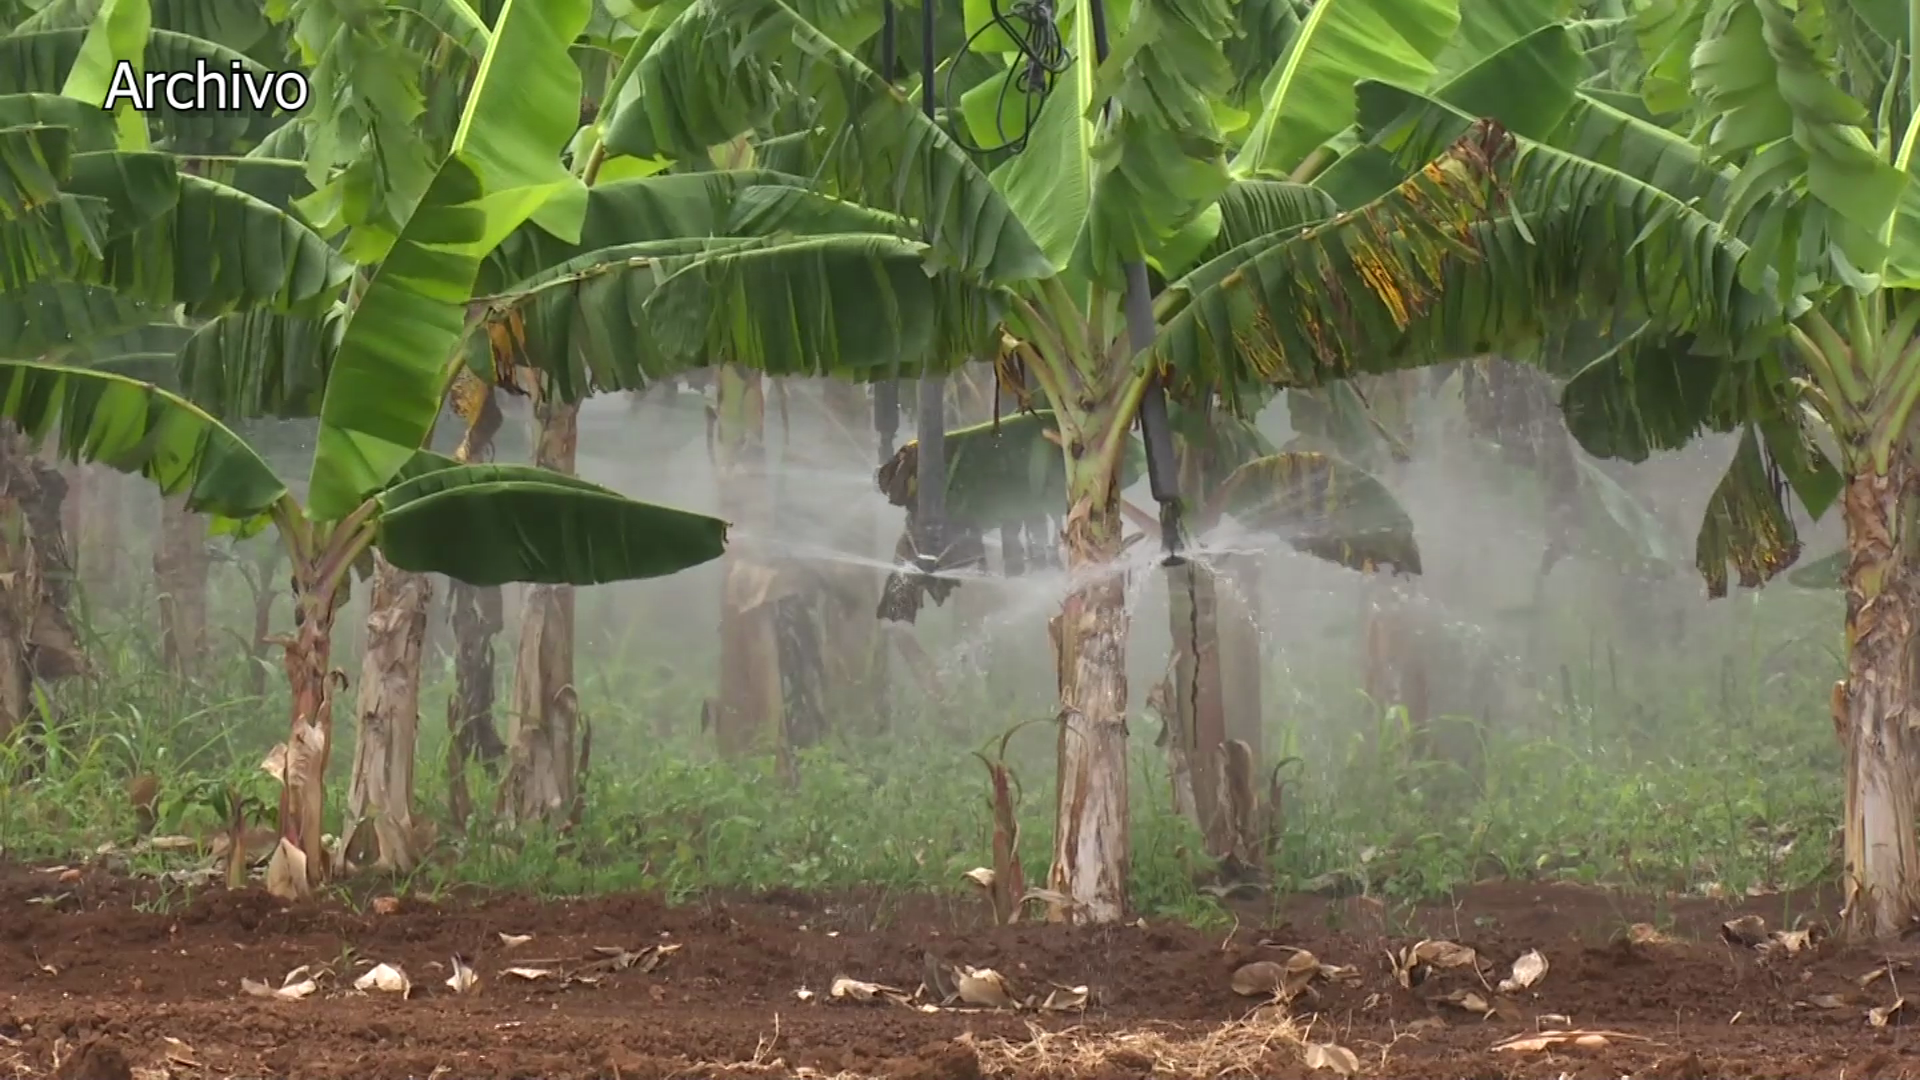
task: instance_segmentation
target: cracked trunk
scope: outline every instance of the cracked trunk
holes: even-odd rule
[[[1870,468],[1849,479],[1842,499],[1849,557],[1846,573],[1847,677],[1837,696],[1835,715],[1848,755],[1844,826],[1846,925],[1853,936],[1879,938],[1898,935],[1920,914],[1920,847],[1916,846],[1916,785],[1920,785],[1920,741],[1914,730],[1916,617],[1920,617],[1920,528],[1920,483],[1904,446],[1896,446],[1888,472],[1878,476]]]
[[[1192,792],[1187,815],[1204,836],[1208,854],[1217,858],[1231,854],[1236,848],[1232,824],[1223,812],[1221,789],[1226,737],[1217,583],[1214,571],[1190,560],[1167,570],[1170,630],[1174,646],[1170,738],[1170,769],[1186,771],[1186,777],[1175,776],[1176,790]]]
[[[154,556],[154,569],[158,588],[163,662],[176,676],[189,677],[198,674],[208,648],[207,605],[210,562],[206,542],[206,521],[185,508],[183,497],[162,499],[158,534]]]
[[[426,837],[418,835],[411,812],[419,720],[419,689],[431,583],[427,575],[398,570],[377,552],[358,701],[356,755],[348,793],[347,825],[343,830],[351,860],[405,873],[415,868],[423,852]],[[372,849],[362,856],[363,829],[370,827]]]
[[[559,827],[573,817],[580,794],[577,757],[579,710],[574,681],[574,589],[566,586],[535,584],[527,589],[514,679],[509,767],[496,799],[500,812],[515,822],[542,820]],[[573,475],[578,440],[577,405],[542,401],[535,404],[536,466]]]
[[[1054,852],[1048,887],[1072,899],[1070,910],[1052,914],[1082,922],[1111,923],[1124,917],[1129,860],[1128,814],[1126,646],[1130,627],[1123,575],[1114,572],[1121,538],[1118,492],[1110,492],[1099,505],[1084,497],[1069,516],[1064,535],[1069,570],[1084,583],[1069,593],[1049,627],[1057,666],[1059,691],[1058,788]]]

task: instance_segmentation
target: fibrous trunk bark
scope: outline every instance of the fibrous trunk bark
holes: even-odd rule
[[[775,614],[781,584],[777,570],[753,549],[751,537],[765,535],[769,525],[764,436],[765,398],[760,374],[730,365],[719,369],[715,442],[721,516],[735,523],[742,533],[724,557],[720,623],[719,690],[710,716],[721,755],[738,758],[778,746],[783,704]]]
[[[1901,446],[1883,475],[1869,468],[1849,479],[1842,499],[1849,557],[1846,573],[1847,677],[1836,702],[1836,722],[1841,724],[1848,757],[1844,828],[1846,925],[1855,937],[1891,937],[1908,928],[1920,911],[1920,846],[1916,845],[1916,785],[1920,785],[1920,739],[1914,730],[1916,619],[1920,619],[1920,480]]]
[[[313,566],[294,567],[294,629],[285,643],[284,660],[291,697],[291,725],[282,767],[283,786],[279,807],[279,832],[281,841],[269,866],[269,889],[282,896],[304,896],[327,877],[329,866],[324,841],[324,783],[332,745],[332,694],[346,684],[344,674],[331,670],[331,626],[336,613],[334,596],[321,590]]]
[[[17,734],[41,728],[41,715],[32,691],[34,680],[56,681],[84,673],[87,665],[70,617],[73,571],[66,529],[67,480],[57,468],[35,457],[28,441],[9,423],[0,428],[0,745]]]
[[[345,835],[349,853],[381,868],[407,872],[417,865],[427,839],[419,833],[411,813],[418,729],[420,675],[431,587],[428,575],[398,570],[377,552],[357,709],[358,723],[355,760],[349,788]],[[373,850],[361,855],[363,829],[370,828]]]
[[[1124,916],[1129,854],[1128,815],[1126,646],[1130,629],[1124,579],[1112,566],[1120,553],[1121,527],[1116,491],[1099,502],[1084,498],[1069,515],[1064,536],[1069,569],[1081,583],[1069,593],[1049,627],[1057,665],[1059,690],[1058,789],[1054,851],[1049,887],[1071,899],[1070,908],[1053,911],[1052,918],[1097,923],[1116,922]]]
[[[210,559],[206,549],[206,521],[186,509],[183,498],[162,499],[159,528],[154,557],[154,570],[158,587],[163,663],[177,676],[190,677],[198,673],[207,649],[207,600]]]
[[[499,811],[515,822],[544,821],[559,826],[573,816],[579,796],[577,765],[579,706],[574,680],[575,593],[571,587],[535,583],[527,590],[514,678],[509,766],[496,800]],[[577,405],[543,400],[535,404],[537,466],[570,475],[574,472],[578,438]]]

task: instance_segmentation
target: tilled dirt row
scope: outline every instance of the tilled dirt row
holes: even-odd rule
[[[1920,983],[1920,949],[1852,950],[1793,930],[1817,898],[1775,896],[1728,906],[1680,900],[1659,920],[1650,904],[1587,889],[1502,883],[1479,886],[1446,905],[1398,912],[1369,900],[1296,897],[1241,910],[1231,934],[1158,924],[1101,929],[992,925],[973,898],[791,895],[717,898],[675,907],[641,895],[546,903],[512,895],[441,902],[375,896],[360,910],[320,905],[287,907],[256,891],[210,890],[168,910],[154,903],[151,885],[99,874],[0,867],[0,1076],[126,1080],[249,1077],[470,1080],[782,1076],[914,1077],[1359,1076],[1410,1077],[1917,1078],[1920,1050],[1901,992]],[[934,1001],[965,968],[994,970],[1017,1001],[1087,1002],[1077,1010],[987,1009]],[[1530,986],[1499,986],[1530,951],[1547,961]],[[372,986],[381,963],[406,976],[406,994]],[[838,976],[885,987],[832,995]],[[1559,1030],[1598,1034],[1580,1042],[1569,1036],[1497,1046]],[[1443,940],[1474,951],[1429,948],[1407,964],[1421,939]],[[1276,983],[1293,997],[1281,1007],[1261,987]],[[1731,936],[1720,925],[1744,914],[1750,918]]]

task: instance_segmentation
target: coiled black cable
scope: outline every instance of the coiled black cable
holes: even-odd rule
[[[998,28],[1012,40],[1018,55],[1002,79],[995,103],[995,126],[1002,143],[991,147],[976,146],[964,133],[965,119],[954,106],[952,81],[959,64],[949,66],[945,88],[951,136],[967,151],[980,154],[1023,151],[1043,103],[1074,60],[1056,25],[1053,0],[1014,0],[1008,11],[1002,12],[999,0],[989,0],[990,20],[969,36],[961,51],[963,55],[987,31]],[[1023,98],[1024,123],[1018,136],[1008,136],[1006,121],[1007,95],[1017,90]]]

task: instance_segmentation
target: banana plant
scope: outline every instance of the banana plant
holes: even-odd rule
[[[518,581],[587,584],[667,574],[717,558],[725,547],[725,522],[630,500],[596,485],[530,467],[461,464],[423,449],[459,364],[467,307],[482,261],[503,238],[529,220],[563,238],[579,237],[586,190],[561,164],[560,153],[576,128],[581,79],[567,52],[589,18],[588,0],[535,3],[508,0],[499,14],[451,144],[381,262],[344,312],[334,305],[347,265],[311,232],[281,216],[280,266],[209,249],[262,242],[243,218],[217,230],[143,232],[142,202],[96,194],[102,179],[135,175],[129,163],[65,170],[73,191],[16,168],[8,175],[38,181],[30,207],[104,204],[108,237],[146,240],[124,260],[35,263],[37,288],[104,287],[137,301],[153,298],[153,278],[131,273],[143,260],[173,259],[173,300],[206,313],[235,306],[237,285],[222,286],[221,268],[248,288],[268,288],[278,313],[220,326],[225,332],[263,326],[338,334],[317,388],[320,428],[303,501],[242,438],[189,398],[125,375],[42,360],[0,361],[0,411],[37,441],[53,437],[62,455],[142,476],[239,534],[274,526],[293,563],[295,626],[284,646],[293,710],[277,849],[268,877],[279,892],[301,895],[325,877],[323,783],[332,736],[331,628],[356,564],[372,548],[400,569],[438,572],[479,585]],[[225,392],[259,400],[260,388],[280,375],[272,351],[218,369]],[[38,156],[0,155],[7,161],[49,160],[46,149],[70,137],[69,129],[42,125],[0,137],[34,141]],[[178,176],[179,205],[193,192],[234,201],[220,185]],[[243,211],[260,218],[271,207],[241,199]]]
[[[1583,407],[1594,442],[1658,447],[1683,442],[1701,427],[1718,427],[1758,396],[1778,401],[1772,426],[1784,427],[1781,414],[1812,419],[1838,451],[1837,468],[1792,489],[1816,517],[1837,499],[1846,531],[1846,679],[1835,687],[1833,720],[1848,749],[1844,826],[1846,923],[1856,936],[1897,934],[1920,913],[1920,847],[1912,824],[1920,788],[1920,747],[1911,730],[1913,626],[1920,613],[1920,570],[1909,533],[1920,490],[1912,417],[1920,391],[1920,212],[1920,193],[1911,179],[1915,147],[1920,141],[1920,76],[1913,71],[1917,13],[1843,4],[1817,22],[1774,0],[1730,0],[1724,3],[1660,3],[1648,13],[1642,44],[1660,81],[1648,83],[1649,104],[1660,91],[1684,106],[1709,162],[1727,179],[1718,214],[1751,246],[1740,267],[1743,283],[1766,290],[1780,304],[1783,333],[1764,338],[1765,352],[1747,363],[1635,351],[1569,386],[1569,404]],[[1818,452],[1762,430],[1768,455],[1794,479],[1794,464]],[[1651,383],[1663,380],[1679,393],[1651,402]]]
[[[1230,519],[1252,533],[1277,536],[1300,552],[1362,572],[1385,568],[1417,574],[1421,565],[1410,519],[1380,481],[1326,452],[1275,449],[1249,422],[1183,408],[1172,415],[1183,491],[1192,493],[1196,505],[1188,523],[1203,538]],[[1216,567],[1193,558],[1169,573],[1169,629],[1175,648],[1166,725],[1158,743],[1168,750],[1176,808],[1206,835],[1210,855],[1252,860],[1251,821],[1232,821],[1218,792],[1231,712],[1259,713],[1257,676],[1236,695],[1225,685],[1222,660],[1234,630],[1222,629]],[[1003,572],[1014,575],[1018,524],[1056,512],[1065,500],[1066,482],[1057,427],[1050,412],[1035,411],[948,432],[947,525],[961,532],[984,565],[983,534],[1000,530]],[[878,474],[879,487],[910,519],[899,549],[908,552],[918,484],[916,443],[909,441]],[[953,579],[897,571],[888,580],[881,615],[892,618],[918,609],[920,589],[939,602],[959,584]],[[1145,450],[1131,439],[1119,486],[1128,488],[1144,473]],[[1122,511],[1145,531],[1127,538],[1137,543],[1158,528],[1151,513],[1126,504]]]
[[[1065,918],[1118,919],[1125,905],[1124,592],[1113,564],[1122,542],[1118,483],[1127,437],[1150,383],[1163,382],[1172,400],[1243,410],[1252,387],[1298,387],[1480,354],[1499,342],[1536,337],[1580,310],[1626,311],[1650,333],[1726,337],[1749,321],[1745,294],[1700,294],[1689,283],[1729,275],[1738,255],[1683,207],[1643,238],[1646,219],[1631,216],[1652,186],[1490,123],[1472,123],[1434,152],[1381,149],[1345,193],[1386,177],[1385,185],[1346,206],[1325,192],[1269,187],[1242,212],[1223,205],[1215,247],[1130,320],[1155,332],[1150,349],[1133,349],[1111,260],[1164,255],[1231,178],[1206,95],[1231,77],[1210,19],[1232,20],[1217,4],[1182,12],[1178,34],[1162,4],[1136,5],[1103,76],[1095,77],[1091,22],[1072,23],[1074,63],[1041,110],[1025,153],[989,175],[898,91],[779,0],[716,4],[701,0],[664,32],[736,60],[731,104],[683,130],[616,113],[606,143],[632,155],[688,150],[756,135],[785,99],[804,99],[820,121],[802,135],[816,191],[766,197],[756,235],[585,251],[555,279],[494,297],[488,321],[523,336],[522,354],[547,375],[617,391],[719,357],[777,374],[830,374],[874,381],[950,371],[971,356],[995,355],[1009,384],[1053,412],[1066,475],[1065,553],[1078,583],[1053,626],[1062,688],[1061,774],[1052,882]],[[1151,154],[1152,180],[1115,164],[1140,160],[1114,141],[1139,138],[1181,155]],[[1133,119],[1105,128],[1091,120],[1108,89]],[[1630,254],[1606,268],[1564,257],[1583,248]],[[674,69],[642,58],[644,81],[663,83]],[[1140,199],[1137,184],[1191,195]],[[550,302],[566,316],[522,317]]]

